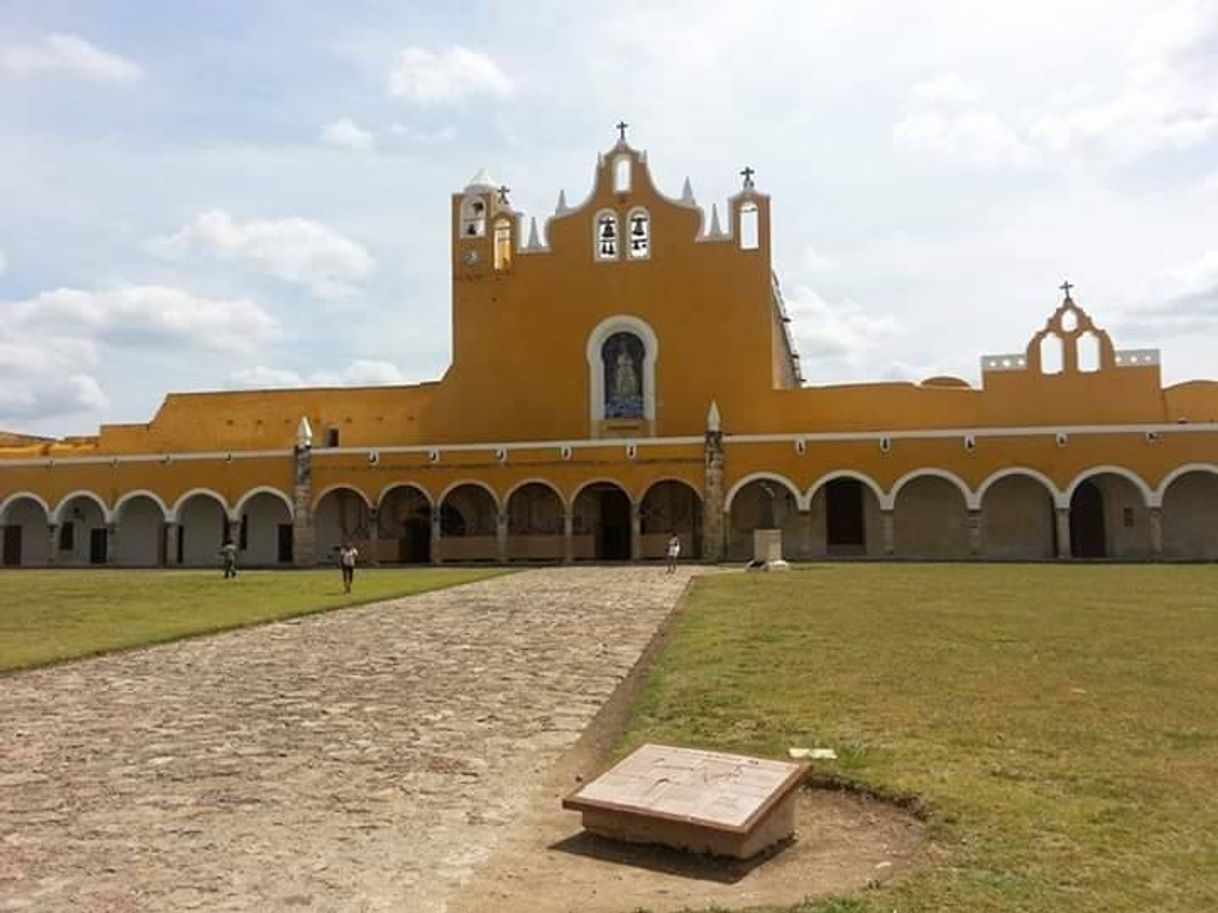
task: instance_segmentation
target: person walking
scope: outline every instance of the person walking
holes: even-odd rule
[[[671,532],[666,544],[667,569],[666,573],[671,574],[675,571],[681,548],[680,540],[676,533]]]
[[[357,549],[349,542],[345,542],[339,549],[339,561],[345,593],[351,592],[358,553]]]
[[[236,578],[237,574],[237,546],[231,540],[222,544],[219,552],[223,569],[223,575],[224,579]]]

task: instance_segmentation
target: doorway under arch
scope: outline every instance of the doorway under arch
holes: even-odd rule
[[[581,489],[573,504],[574,558],[613,561],[622,561],[631,559],[631,501],[626,492],[617,484],[610,482],[595,482]]]

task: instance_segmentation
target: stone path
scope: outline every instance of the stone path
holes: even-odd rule
[[[0,910],[105,911],[444,911],[446,897],[467,880],[541,783],[544,773],[576,738],[632,666],[685,587],[691,570],[671,576],[651,567],[534,570],[420,596],[0,678]]]

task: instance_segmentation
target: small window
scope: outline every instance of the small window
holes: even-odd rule
[[[485,235],[486,217],[486,204],[484,200],[478,197],[471,197],[464,200],[461,207],[461,237],[481,237]]]
[[[494,234],[494,267],[497,271],[506,269],[511,265],[512,249],[512,235],[510,223],[506,220],[499,220],[495,223]]]
[[[619,245],[618,222],[616,214],[609,212],[603,212],[597,216],[596,225],[596,255],[598,260],[615,260],[618,256]]]
[[[751,201],[742,205],[738,212],[740,249],[745,250],[754,250],[759,248],[759,215],[757,205]]]
[[[339,429],[330,427],[326,429],[325,446],[331,448],[339,446]]]
[[[75,546],[74,541],[74,523],[70,521],[60,524],[58,548],[62,551],[73,551]]]
[[[629,158],[625,156],[621,156],[616,159],[614,169],[614,191],[618,193],[625,193],[630,191],[631,185],[631,163]]]
[[[636,209],[631,212],[628,218],[629,246],[629,256],[633,259],[647,258],[650,253],[650,222],[648,213],[644,210]]]

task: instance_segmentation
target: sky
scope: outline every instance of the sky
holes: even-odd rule
[[[1218,375],[1218,0],[955,2],[798,2],[686,0],[604,4],[350,0],[342,4],[152,0],[0,0],[0,428],[54,436],[93,433],[100,422],[147,422],[167,392],[310,384],[404,383],[440,378],[450,359],[449,200],[481,166],[512,187],[512,205],[544,222],[562,189],[573,203],[588,193],[598,152],[611,148],[623,118],[662,190],[675,197],[688,176],[700,205],[723,204],[747,164],[772,200],[773,255],[809,384],[959,377],[978,384],[980,355],[1021,351],[1060,301],[1062,281],[1119,348],[1160,348],[1166,383]]]

